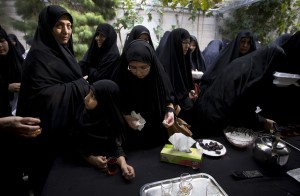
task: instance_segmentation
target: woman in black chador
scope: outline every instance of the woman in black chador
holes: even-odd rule
[[[200,71],[205,72],[206,68],[204,58],[201,52],[198,42],[197,38],[195,36],[191,35],[191,40],[190,47],[191,51],[190,55],[192,68],[193,70],[197,70]]]
[[[266,99],[264,103],[264,109],[262,111],[265,115],[269,115],[278,122],[279,125],[300,124],[300,102],[299,104],[300,98],[300,80],[298,80],[296,84],[289,85],[285,86],[279,86],[273,85],[272,88],[267,89],[269,93],[269,99]],[[291,37],[281,44],[281,45],[287,57],[287,63],[282,66],[276,71],[291,74],[300,74],[299,53],[300,55],[300,30],[294,34],[289,36]]]
[[[127,164],[122,146],[125,139],[125,123],[120,108],[120,93],[119,88],[112,80],[101,80],[91,84],[90,91],[84,99],[84,103],[77,114],[75,123],[76,137],[76,145],[81,156],[92,165],[97,168],[106,168],[108,159],[110,157],[116,157],[122,171],[124,178],[130,180],[135,176],[133,167]]]
[[[87,52],[79,63],[82,69],[84,75],[88,75],[88,81],[91,83],[101,79],[110,79],[116,62],[119,59],[120,55],[117,45],[117,36],[116,32],[113,27],[109,24],[100,24],[97,28],[91,43]]]
[[[159,42],[159,44],[155,50],[155,51],[157,55],[158,56],[161,52],[162,48],[164,48],[164,46],[170,33],[170,31],[165,31]]]
[[[20,87],[21,77],[21,64],[23,59],[14,47],[9,39],[5,30],[0,25],[0,116],[3,124],[0,127],[0,152],[1,156],[0,167],[0,177],[1,175],[0,183],[1,195],[20,196],[29,196],[28,192],[28,188],[23,180],[24,166],[21,162],[24,158],[21,150],[24,146],[19,146],[22,139],[28,139],[29,129],[27,134],[26,130],[22,130],[18,131],[17,127],[23,128],[22,121],[20,123],[17,119],[22,117],[15,117],[15,120],[11,122],[8,120],[12,115],[12,109],[10,103],[14,96],[14,92],[18,92]],[[7,123],[5,123],[5,119],[7,119]],[[9,129],[11,125],[11,130]]]
[[[218,76],[227,65],[235,59],[250,53],[256,50],[256,46],[253,34],[248,30],[242,30],[237,34],[236,38],[232,41],[221,51],[216,60],[213,64],[209,66],[209,67],[204,74],[201,79],[201,83],[200,88],[203,93],[212,83]]]
[[[17,94],[19,92],[21,79],[21,68],[23,61],[23,59],[11,42],[6,33],[4,29],[0,25],[0,83],[0,117],[11,116],[12,114],[12,106],[11,102]]]
[[[122,104],[121,106],[123,114],[129,127],[127,134],[125,147],[129,149],[158,146],[165,144],[168,138],[168,133],[165,127],[169,127],[174,123],[173,102],[174,95],[172,89],[172,87],[165,72],[156,55],[154,50],[150,44],[142,40],[134,40],[122,54],[120,63],[114,75],[114,79],[120,88],[121,94]],[[142,118],[144,118],[146,122],[144,126],[137,124],[137,118],[131,115],[133,111],[137,114],[140,114]]]
[[[206,66],[206,70],[210,69],[210,67],[216,60],[221,51],[225,46],[225,45],[222,40],[216,39],[215,40],[211,40],[205,48],[202,53],[205,61]]]
[[[25,49],[24,47],[15,34],[8,34],[8,36],[11,41],[21,56],[25,53]]]
[[[196,128],[197,132],[194,132],[195,136],[199,137],[212,137],[224,135],[222,131],[226,126],[245,127],[257,130],[265,129],[268,130],[273,129],[273,120],[267,119],[256,113],[256,107],[261,105],[268,96],[268,91],[273,85],[273,72],[277,70],[286,63],[285,55],[282,49],[276,46],[265,46],[249,54],[234,60],[230,63],[220,72],[218,76],[202,95],[202,91],[197,102],[197,112],[198,110],[197,120],[192,128]],[[270,116],[264,116],[268,118]]]
[[[28,116],[39,117],[41,121],[42,133],[35,139],[28,141],[25,151],[28,153],[29,167],[30,165],[29,180],[33,180],[34,190],[37,196],[42,187],[52,163],[55,154],[60,152],[69,147],[67,137],[72,125],[74,115],[78,107],[83,103],[83,99],[89,89],[89,84],[83,77],[79,65],[74,57],[72,37],[72,30],[73,20],[71,15],[62,7],[55,5],[51,5],[43,8],[39,15],[38,26],[35,33],[32,46],[26,58],[23,68],[23,73],[22,84],[20,92],[17,114],[23,116]]]
[[[190,48],[189,50],[190,42],[190,35],[188,31],[182,28],[178,28],[171,31],[164,46],[159,50],[161,51],[158,55],[160,61],[164,67],[166,72],[169,77],[175,93],[175,103],[179,105],[181,109],[179,116],[189,123],[193,115],[192,110],[194,104],[194,100],[199,96],[195,93],[195,88],[191,72],[192,68],[190,60]]]
[[[149,29],[142,25],[137,25],[135,26],[134,26],[128,35],[127,34],[126,40],[124,44],[123,51],[124,51],[129,44],[134,40],[139,39],[146,41],[154,48],[153,42],[151,37]]]

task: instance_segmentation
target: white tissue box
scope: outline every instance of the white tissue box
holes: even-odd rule
[[[202,159],[202,152],[199,150],[195,148],[190,148],[191,152],[189,153],[185,152],[181,152],[173,149],[173,145],[171,144],[165,144],[165,145],[160,154],[160,160],[164,162],[172,163],[180,165],[189,166],[195,169],[196,169],[200,168],[200,164]]]

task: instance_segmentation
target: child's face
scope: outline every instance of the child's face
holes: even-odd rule
[[[98,104],[97,100],[96,99],[92,90],[90,90],[86,97],[84,99],[85,106],[87,110],[93,110]]]

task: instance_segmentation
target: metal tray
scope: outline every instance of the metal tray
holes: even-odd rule
[[[227,194],[220,186],[215,180],[213,177],[205,173],[201,173],[197,174],[192,174],[193,179],[191,183],[192,183],[193,188],[189,196],[197,196],[206,195],[206,187],[211,184],[212,185],[216,187],[219,191],[219,196],[228,196]],[[161,182],[168,180],[172,180],[173,184],[173,187],[172,196],[177,196],[179,192],[179,188],[180,178],[178,177],[176,178],[168,179],[151,183],[148,183],[144,185],[140,188],[140,196],[160,196],[161,194]]]

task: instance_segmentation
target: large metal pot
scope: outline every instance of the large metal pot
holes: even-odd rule
[[[261,163],[270,164],[274,166],[282,166],[286,165],[287,162],[289,157],[290,151],[287,147],[283,142],[279,141],[279,138],[274,136],[275,135],[265,135],[267,136],[262,136],[257,138],[254,144],[253,153],[254,158]]]

